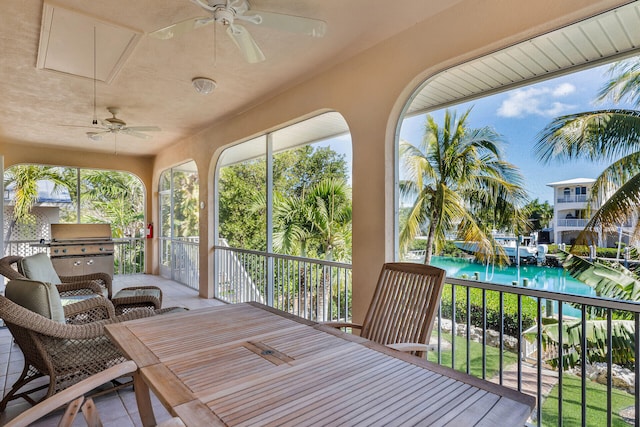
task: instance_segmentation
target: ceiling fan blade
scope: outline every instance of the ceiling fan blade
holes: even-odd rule
[[[257,63],[265,60],[265,57],[258,45],[248,31],[241,25],[232,24],[227,29],[227,33],[239,49],[246,61],[250,63]]]
[[[72,125],[58,124],[58,126],[65,127],[81,128],[92,129],[97,129],[102,130],[102,128],[96,126],[86,125],[87,126],[79,125]]]
[[[106,120],[102,119],[100,119],[100,123],[103,127],[103,128],[107,130],[111,130],[113,128],[113,124]]]
[[[166,40],[204,26],[214,22],[214,17],[195,17],[197,18],[192,18],[176,23],[150,33],[149,36],[160,39]]]
[[[160,128],[156,126],[132,126],[134,127],[129,127],[123,128],[123,131],[130,132],[130,131],[137,132],[150,132],[161,131],[161,128]]]
[[[143,139],[150,139],[151,137],[152,136],[139,132],[135,131],[130,128],[125,128],[119,132],[121,133]]]
[[[106,132],[86,132],[87,137],[92,140],[95,141],[100,141],[102,140],[102,136],[101,134]]]
[[[314,37],[322,37],[326,34],[327,24],[325,21],[309,18],[270,12],[253,10],[242,16],[247,17],[261,16],[262,20],[258,25],[262,25],[268,27],[308,35]],[[243,19],[243,17],[238,16],[239,19]]]

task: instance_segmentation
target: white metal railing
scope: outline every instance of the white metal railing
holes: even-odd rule
[[[196,237],[174,238],[164,237],[159,237],[161,254],[160,262],[162,266],[161,271],[163,275],[177,282],[185,285],[195,290],[199,290],[199,239]]]
[[[231,303],[258,301],[299,316],[313,320],[351,320],[351,265],[342,263],[283,255],[221,246],[215,246],[215,297]]]
[[[558,219],[557,218],[556,223],[558,227],[577,227],[584,228],[587,224],[589,220],[585,219]]]
[[[565,196],[557,198],[557,203],[579,203],[586,202],[587,200],[587,195],[578,195],[574,196]]]
[[[124,275],[133,274],[140,274],[144,272],[145,256],[145,238],[114,238],[114,274]]]

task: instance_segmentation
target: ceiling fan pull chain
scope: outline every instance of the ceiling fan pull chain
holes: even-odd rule
[[[96,33],[96,26],[92,29],[94,30],[93,35],[93,47],[94,53],[93,51],[94,56],[93,60],[93,117],[92,124],[97,126],[98,122],[97,120],[96,101],[96,84],[97,66]]]
[[[218,40],[217,29],[217,25],[214,25],[214,43],[213,47],[214,53],[214,57],[213,66],[215,67],[217,64],[217,48]]]

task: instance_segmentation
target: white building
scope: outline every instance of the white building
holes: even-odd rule
[[[591,215],[599,208],[599,198],[592,202],[590,213],[588,203],[595,179],[587,178],[576,178],[568,180],[546,184],[554,189],[553,203],[554,207],[554,215],[552,223],[553,231],[553,242],[560,243],[572,244],[587,224]],[[630,236],[638,220],[637,215],[632,220],[620,225],[621,237],[618,232],[598,233],[598,246],[605,247],[616,247],[619,238],[628,245]]]

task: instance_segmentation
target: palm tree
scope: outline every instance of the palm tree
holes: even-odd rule
[[[144,227],[144,213],[143,186],[141,181],[131,173],[113,171],[97,170],[82,171],[82,191],[83,215],[82,222],[107,222],[111,224],[113,237],[121,238],[135,236],[137,231]]]
[[[553,218],[554,211],[553,206],[546,201],[542,204],[537,198],[531,201],[525,206],[525,210],[528,212],[529,220],[531,227],[531,231],[537,231],[549,226],[550,223]]]
[[[405,223],[401,225],[400,236],[401,251],[406,252],[411,242],[422,232],[426,232],[426,246],[425,263],[429,264],[434,250],[439,251],[444,244],[447,233],[455,232],[465,242],[478,241],[478,256],[493,254],[495,249],[490,234],[491,229],[523,230],[526,223],[526,216],[522,208],[527,199],[522,183],[523,179],[516,167],[502,159],[500,136],[491,128],[468,129],[467,124],[470,108],[458,119],[448,109],[444,114],[443,126],[439,126],[431,115],[427,116],[424,135],[420,144],[416,146],[404,141],[400,145],[400,152],[407,176],[400,184],[402,200],[412,200]]]
[[[4,175],[4,187],[7,188],[13,187],[14,193],[14,211],[5,236],[5,242],[9,241],[14,228],[17,223],[22,223],[27,224],[35,221],[31,211],[38,199],[38,181],[50,181],[54,184],[53,191],[58,191],[62,188],[70,189],[71,185],[65,178],[63,170],[57,167],[33,165],[16,165],[7,169]]]
[[[593,185],[589,201],[591,202],[613,191],[612,195],[601,204],[577,239],[576,244],[589,244],[598,230],[611,231],[628,219],[629,215],[637,211],[640,203],[640,111],[628,109],[605,109],[567,115],[555,118],[541,131],[535,148],[539,159],[544,162],[584,159],[594,161],[607,161],[611,164],[599,175]],[[600,101],[610,98],[615,102],[626,100],[636,107],[640,104],[640,62],[637,57],[614,63],[610,68],[610,80],[601,88],[599,96]]]
[[[336,257],[341,260],[348,259],[350,251],[352,211],[350,189],[343,179],[329,178],[319,182],[308,189],[304,189],[299,197],[294,195],[287,197],[274,193],[273,211],[274,221],[274,245],[279,252],[290,254],[296,253],[305,258],[309,252],[323,256],[326,261],[333,261]],[[328,295],[325,291],[329,277],[330,268],[324,267],[321,272],[320,285],[316,294],[316,317],[321,320],[327,320]],[[264,196],[258,195],[254,203],[254,210],[263,209],[265,205]],[[299,275],[302,282],[309,274],[302,270]],[[305,292],[305,283],[299,283],[299,290]]]

